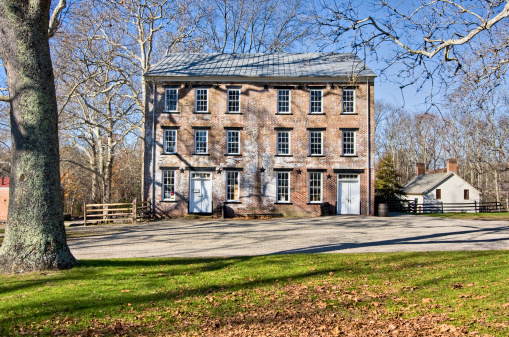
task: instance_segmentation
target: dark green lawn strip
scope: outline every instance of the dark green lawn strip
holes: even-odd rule
[[[418,215],[422,216],[435,217],[455,219],[462,219],[485,220],[494,220],[498,221],[503,220],[509,220],[509,212],[500,212],[496,213],[440,213],[418,214]]]

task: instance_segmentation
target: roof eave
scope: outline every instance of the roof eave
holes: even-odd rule
[[[365,82],[366,81],[373,82],[377,75],[369,75],[357,76],[353,82],[350,76],[343,76],[327,77],[319,76],[315,77],[311,76],[291,77],[255,76],[257,77],[245,76],[203,76],[199,77],[187,76],[176,76],[154,75],[146,74],[142,76],[145,77],[146,81],[159,82],[298,82],[302,83],[309,82],[321,82],[328,83],[332,82],[349,83]]]

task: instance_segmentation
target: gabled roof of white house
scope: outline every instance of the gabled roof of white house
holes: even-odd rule
[[[365,65],[363,61],[354,54],[350,53],[264,53],[230,54],[206,53],[173,53],[166,56],[143,75],[148,76],[162,76],[192,78],[197,77],[237,77],[256,78],[260,77],[289,78],[309,78],[318,77],[333,78],[358,76],[363,77],[376,77],[375,73]]]
[[[417,195],[425,194],[448,179],[455,175],[453,172],[445,172],[447,173],[424,174],[419,175],[414,178],[404,186],[404,190],[406,194]]]

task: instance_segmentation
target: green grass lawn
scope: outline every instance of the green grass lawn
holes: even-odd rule
[[[507,251],[477,251],[471,252],[396,253],[384,254],[307,254],[233,258],[181,259],[174,258],[152,259],[86,260],[72,270],[21,275],[0,275],[0,335],[164,335],[195,335],[218,336],[231,334],[235,336],[258,335],[270,332],[272,336],[299,336],[311,331],[315,335],[331,336],[352,333],[365,336],[372,333],[409,335],[418,330],[422,335],[487,334],[497,336],[509,336],[509,272]]]
[[[422,216],[436,217],[456,219],[464,219],[487,220],[509,220],[509,212],[500,212],[496,213],[440,213],[418,214]]]

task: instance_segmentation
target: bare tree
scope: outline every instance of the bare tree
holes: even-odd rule
[[[117,50],[118,56],[126,62],[130,62],[131,66],[117,65],[117,70],[124,78],[128,91],[126,98],[134,102],[141,113],[142,119],[139,132],[141,141],[145,142],[144,129],[146,86],[141,75],[150,69],[155,54],[161,58],[166,52],[183,51],[190,49],[200,48],[202,38],[196,34],[204,14],[199,8],[197,0],[172,1],[168,0],[114,0],[110,1],[98,0],[97,12],[93,15],[98,27],[97,36]]]
[[[451,77],[459,73],[467,63],[472,64],[471,60],[475,58],[479,61],[476,66],[475,76],[474,81],[484,80],[488,81],[506,72],[509,62],[509,58],[507,46],[508,36],[507,32],[509,12],[509,0],[487,1],[479,0],[475,1],[421,0],[414,6],[409,4],[393,1],[374,0],[360,3],[352,1],[328,3],[324,3],[320,12],[316,16],[324,37],[330,36],[324,46],[333,44],[340,48],[351,48],[365,55],[374,56],[377,61],[381,61],[388,67],[393,67],[397,73],[397,78],[402,87],[429,80],[434,88],[431,90],[439,90],[442,83],[451,83]]]
[[[49,44],[49,36],[56,28],[58,19],[52,19],[50,24],[50,0],[8,0],[0,2],[0,57],[8,75],[8,87],[10,107],[10,123],[12,139],[12,155],[8,222],[3,243],[0,252],[0,272],[23,272],[37,270],[71,268],[76,262],[67,245],[62,215],[59,166],[58,121],[57,106],[52,65]],[[51,17],[58,18],[60,7]]]
[[[221,53],[229,52],[234,53],[253,53],[282,52],[292,47],[295,43],[303,40],[310,31],[309,19],[305,6],[306,2],[299,0],[241,0],[237,1],[231,0],[211,0],[205,3],[209,6],[208,14],[206,18],[208,23],[205,27],[204,36],[210,36],[208,46],[213,51]]]
[[[140,131],[142,114],[132,96],[131,88],[132,83],[126,74],[136,71],[131,63],[123,57],[119,41],[123,38],[121,34],[110,33],[110,37],[115,39],[115,43],[111,43],[103,38],[104,25],[97,25],[96,17],[83,9],[80,13],[76,8],[74,13],[81,19],[75,23],[72,28],[59,34],[59,39],[56,43],[54,52],[61,106],[60,121],[63,144],[78,148],[89,160],[85,166],[82,161],[74,161],[72,157],[63,156],[62,161],[69,162],[86,169],[92,178],[92,202],[111,203],[113,168],[118,147],[129,137],[137,137],[136,131]]]

